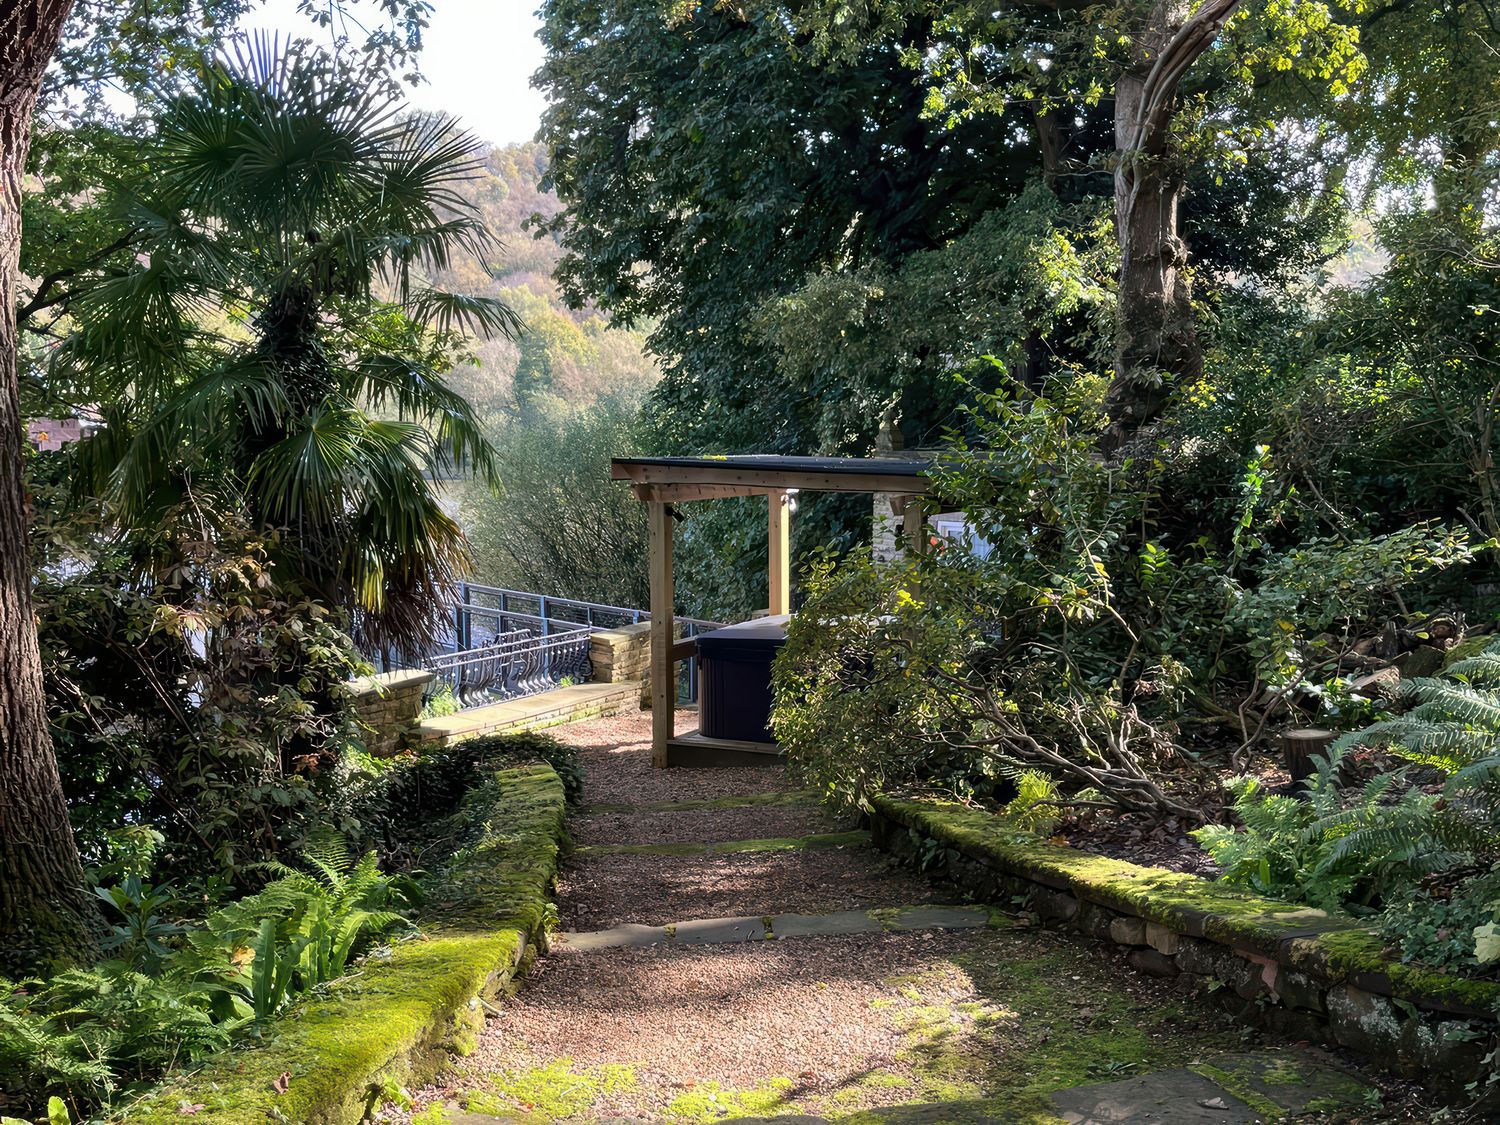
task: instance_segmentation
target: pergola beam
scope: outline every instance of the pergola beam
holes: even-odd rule
[[[657,501],[672,503],[764,495],[774,490],[764,487],[724,485],[635,483],[632,488],[638,499],[646,503]]]
[[[706,499],[719,496],[764,494],[774,490],[792,489],[805,491],[887,493],[925,496],[930,490],[930,481],[924,476],[911,473],[861,472],[825,472],[733,464],[696,463],[691,465],[664,464],[616,459],[612,468],[613,479],[630,481],[638,487],[649,485],[653,496],[666,496],[668,488],[679,489],[683,486],[715,486],[736,491],[703,495]]]

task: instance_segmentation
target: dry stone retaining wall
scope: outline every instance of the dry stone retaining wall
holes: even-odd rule
[[[1296,1038],[1338,1044],[1464,1104],[1479,1098],[1490,1109],[1500,1110],[1500,1087],[1490,1080],[1499,1048],[1500,985],[1416,968],[1387,957],[1377,936],[1356,920],[1244,893],[1191,875],[1135,865],[1022,836],[986,812],[953,803],[878,796],[873,801],[872,834],[876,844],[995,903],[1025,902],[1045,926],[1076,931],[1127,948],[1126,961],[1141,973],[1180,980],[1183,987],[1227,1003],[1237,1016]]]

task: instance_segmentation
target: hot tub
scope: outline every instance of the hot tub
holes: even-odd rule
[[[771,663],[786,638],[787,615],[751,620],[701,634],[695,639],[699,666],[699,704],[700,732],[704,737],[732,741],[774,743],[769,724],[771,705]]]

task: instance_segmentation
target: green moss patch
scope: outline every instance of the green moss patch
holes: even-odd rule
[[[487,1076],[489,1089],[471,1093],[464,1099],[467,1111],[502,1116],[522,1112],[540,1121],[550,1121],[585,1113],[603,1097],[619,1095],[634,1090],[636,1083],[634,1067],[614,1063],[596,1067],[578,1067],[571,1059],[561,1058],[537,1068],[500,1071]]]
[[[1414,1003],[1467,1015],[1495,1018],[1500,1015],[1500,985],[1492,981],[1475,980],[1403,963],[1387,954],[1384,944],[1376,934],[1367,930],[1352,930],[1344,932],[1324,934],[1307,941],[1290,943],[1288,959],[1294,966],[1336,981],[1348,981],[1368,991],[1383,992]]]
[[[529,942],[542,934],[548,914],[548,896],[564,840],[564,786],[550,766],[498,771],[490,782],[466,798],[460,814],[471,822],[470,844],[452,859],[432,898],[421,934],[367,957],[350,977],[304,1000],[270,1026],[263,1047],[225,1052],[190,1077],[169,1083],[127,1115],[125,1121],[154,1125],[181,1121],[180,1103],[203,1104],[193,1120],[225,1125],[288,1121],[304,1125],[342,1125],[362,1120],[382,1081],[432,1073],[454,1045],[469,1041],[483,1021],[478,999],[496,995],[520,970]]]
[[[772,1116],[785,1106],[796,1084],[791,1079],[778,1077],[746,1090],[736,1090],[711,1081],[700,1084],[673,1099],[666,1108],[665,1116],[672,1121],[685,1123],[708,1122],[731,1118]]]
[[[619,855],[693,856],[720,855],[753,852],[793,851],[864,845],[870,842],[870,835],[864,831],[850,831],[800,837],[750,839],[712,843],[680,842],[656,844],[583,846],[576,850],[577,859],[585,859]]]

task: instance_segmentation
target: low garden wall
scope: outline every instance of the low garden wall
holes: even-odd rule
[[[417,670],[402,670],[360,677],[344,685],[344,690],[361,722],[370,730],[366,738],[367,750],[375,757],[390,758],[404,750],[421,714],[425,689],[434,678],[433,673]]]
[[[1178,980],[1229,1003],[1237,1015],[1293,1037],[1338,1044],[1459,1102],[1482,1096],[1486,1105],[1500,1109],[1500,1095],[1485,1083],[1497,1041],[1500,985],[1417,968],[1386,956],[1379,937],[1353,919],[1249,894],[1191,875],[1137,865],[1022,836],[986,812],[951,802],[878,796],[873,800],[872,833],[877,845],[992,902],[1025,901],[1045,925],[1074,930],[1126,948],[1126,960],[1140,972]]]
[[[593,678],[596,682],[617,683],[642,680],[648,675],[650,667],[650,622],[643,622],[617,629],[596,631],[591,637],[590,659],[593,670]]]
[[[364,1119],[388,1088],[421,1081],[440,1070],[452,1053],[465,1054],[475,1047],[485,1004],[524,972],[546,935],[550,891],[565,842],[563,783],[549,766],[503,770],[465,798],[460,810],[474,841],[452,859],[421,920],[421,933],[367,956],[350,976],[297,1003],[268,1026],[266,1044],[217,1055],[195,1074],[167,1083],[125,1116],[131,1125],[164,1125],[190,1119],[205,1125],[261,1125],[270,1120],[303,1125],[351,1125]]]

